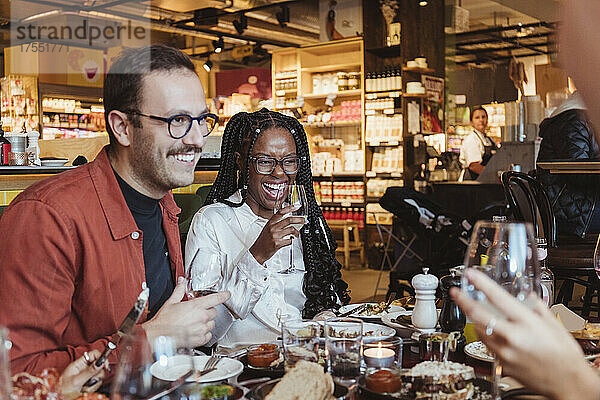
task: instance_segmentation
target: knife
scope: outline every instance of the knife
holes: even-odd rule
[[[94,363],[95,367],[99,368],[104,364],[108,357],[117,346],[121,338],[131,332],[145,310],[149,297],[149,293],[150,289],[144,284],[142,290],[138,296],[136,302],[123,321],[118,329],[117,334],[120,337],[115,341],[109,340],[104,350],[99,358]],[[97,378],[90,378],[83,386],[85,387],[92,386],[97,383]]]
[[[150,397],[145,400],[156,400],[161,398],[171,393],[183,385],[189,377],[193,375],[195,371],[191,370],[173,382],[169,386],[169,387],[156,394]],[[201,377],[218,369],[214,367],[212,368],[197,372],[193,378],[197,381]]]

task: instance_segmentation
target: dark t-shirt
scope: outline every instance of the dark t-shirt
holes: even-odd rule
[[[143,253],[146,282],[150,290],[149,305],[149,319],[153,316],[170,296],[175,288],[169,261],[167,243],[162,224],[162,214],[159,201],[139,193],[128,184],[115,172],[117,180],[129,208],[139,229],[143,232]]]

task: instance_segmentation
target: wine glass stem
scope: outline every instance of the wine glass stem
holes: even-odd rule
[[[292,242],[290,246],[290,258],[289,273],[294,272],[293,252],[293,247],[295,238],[293,236],[292,238]]]

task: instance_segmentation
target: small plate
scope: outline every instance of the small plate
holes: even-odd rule
[[[370,320],[379,320],[385,315],[392,312],[396,312],[405,310],[404,308],[396,305],[389,305],[388,310],[377,314],[370,315],[354,314],[350,314],[349,317],[353,317],[358,318]],[[376,305],[379,303],[358,303],[354,304],[351,304],[343,306],[338,310],[342,314],[358,307],[365,305]]]
[[[395,336],[397,332],[393,328],[379,324],[367,322],[363,322],[363,342],[367,343],[381,341],[389,339]],[[320,325],[324,325],[324,321],[317,321]],[[365,331],[367,333],[371,333],[373,334],[365,335]]]
[[[398,316],[407,315],[412,315],[413,310],[408,310],[402,311],[397,312],[389,313],[381,317],[381,321],[386,325],[393,328],[397,331],[398,335],[404,338],[410,337],[412,333],[417,329],[410,324],[402,324],[394,321]]]
[[[161,366],[157,360],[149,369],[152,375],[159,379],[167,381],[172,381],[176,380],[186,372],[186,356],[182,355],[176,355],[167,360],[167,366]],[[240,361],[228,358],[222,358],[216,367],[217,369],[201,377],[197,383],[205,383],[223,381],[240,375],[244,368],[244,366]],[[194,368],[198,371],[202,371],[210,358],[209,356],[193,356]],[[187,379],[188,382],[195,382],[193,376]]]
[[[59,167],[63,166],[69,161],[68,159],[58,158],[49,158],[45,159],[41,159],[40,161],[42,166],[47,167]]]
[[[464,349],[465,354],[469,355],[471,357],[481,361],[490,362],[494,362],[495,358],[486,353],[487,347],[480,341],[475,341],[477,342],[472,342],[466,345]]]
[[[253,378],[258,377],[262,377],[266,376],[273,379],[277,378],[281,378],[285,373],[283,361],[277,365],[273,367],[255,367],[251,366],[248,362],[247,356],[246,354],[238,358],[244,365],[249,376]]]

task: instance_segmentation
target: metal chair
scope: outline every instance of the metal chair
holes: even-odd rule
[[[593,258],[595,243],[588,242],[581,240],[577,242],[569,241],[560,242],[557,233],[555,218],[551,203],[543,187],[534,177],[524,173],[513,171],[507,171],[502,174],[501,179],[506,197],[515,220],[533,223],[535,236],[546,238],[548,245],[548,256],[546,260],[547,264],[554,274],[556,280],[563,280],[563,283],[557,293],[555,301],[567,305],[572,300],[574,285],[579,284],[586,288],[582,307],[571,307],[575,310],[581,310],[581,315],[587,318],[593,307],[595,311],[600,310],[599,304],[592,304],[592,300],[599,288],[600,283],[594,269]]]

